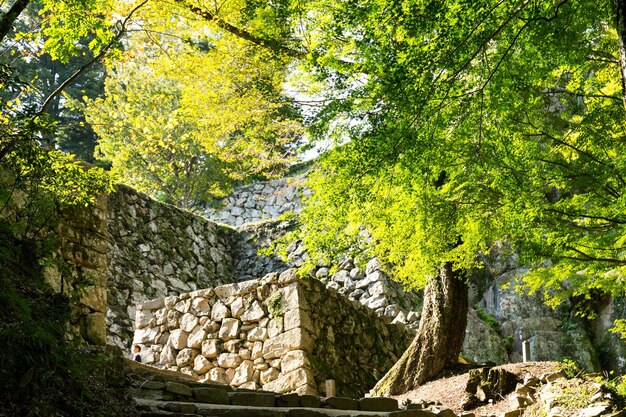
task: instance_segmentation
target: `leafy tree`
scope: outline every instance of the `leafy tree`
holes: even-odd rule
[[[391,372],[379,383],[378,392],[397,393],[421,384],[455,361],[461,345],[467,303],[455,301],[466,297],[466,286],[453,284],[462,270],[476,265],[476,252],[487,250],[496,239],[508,239],[524,261],[534,263],[553,262],[527,278],[530,289],[548,288],[556,301],[595,289],[616,293],[624,292],[624,243],[623,195],[624,87],[625,1],[564,0],[556,2],[514,1],[397,1],[337,2],[324,0],[289,4],[294,24],[287,40],[277,43],[284,34],[264,31],[258,22],[271,23],[263,6],[253,20],[217,15],[206,8],[203,14],[225,30],[280,53],[302,59],[312,77],[328,86],[312,132],[337,138],[338,147],[322,159],[320,173],[313,182],[315,193],[303,217],[304,241],[318,260],[329,249],[350,249],[362,226],[371,231],[379,256],[393,264],[397,273],[408,285],[426,285],[426,301],[417,338]],[[572,285],[563,289],[562,281],[567,278]]]
[[[106,99],[101,98],[90,103],[87,111],[88,119],[100,137],[97,156],[111,162],[113,170],[125,182],[139,190],[144,191],[183,207],[192,208],[200,202],[223,192],[228,182],[225,174],[226,164],[205,151],[198,137],[199,130],[196,123],[182,114],[180,89],[174,82],[144,73],[141,67],[132,69],[127,65],[124,71],[108,78],[106,86]]]
[[[561,0],[553,3],[528,0],[378,0],[338,2],[334,0],[255,2],[242,0],[224,3],[175,0],[168,10],[199,27],[206,23],[217,39],[235,37],[301,63],[309,80],[321,86],[312,134],[335,138],[339,146],[323,158],[319,175],[312,185],[317,190],[302,220],[306,243],[314,256],[319,249],[350,247],[362,225],[371,231],[379,255],[392,263],[401,278],[414,285],[426,284],[425,308],[416,340],[377,388],[381,392],[398,393],[426,381],[455,360],[462,340],[467,304],[461,271],[476,264],[475,254],[497,239],[507,239],[526,262],[552,261],[552,265],[528,277],[530,289],[549,288],[556,299],[596,289],[617,293],[624,290],[624,154],[622,150],[626,69],[626,1]],[[89,27],[96,31],[107,26],[87,18],[68,26],[73,31],[49,44],[58,58],[72,50],[74,35]],[[115,36],[107,28],[93,47],[97,55]],[[68,0],[56,9],[60,16],[76,3]],[[89,3],[108,13],[109,2]],[[565,277],[572,285],[565,288],[560,285]],[[50,34],[63,35],[62,29]]]
[[[616,293],[624,290],[623,271],[623,181],[624,155],[618,143],[623,140],[624,111],[617,58],[620,48],[613,23],[615,15],[608,2],[564,1],[554,4],[525,2],[448,2],[369,2],[366,11],[340,7],[331,23],[354,44],[359,69],[368,73],[368,82],[322,116],[321,122],[364,115],[365,120],[348,142],[329,156],[322,166],[334,174],[317,180],[315,201],[304,221],[310,247],[317,247],[319,208],[329,204],[342,207],[323,242],[338,231],[353,230],[357,220],[367,228],[378,243],[379,254],[395,265],[399,276],[409,283],[429,276],[427,290],[445,287],[449,277],[436,269],[460,271],[476,265],[475,255],[497,239],[508,239],[526,262],[538,263],[551,258],[552,266],[527,277],[532,290],[548,287],[557,301],[574,294],[587,294],[593,288]],[[416,340],[391,372],[378,385],[379,392],[401,392],[425,381],[455,360],[461,345],[447,343],[444,334],[462,332],[464,327],[453,321],[441,336],[423,337],[447,322],[434,323],[427,313]],[[438,351],[424,352],[424,344],[435,346]],[[563,290],[562,281],[567,278],[574,285]],[[465,310],[448,311],[460,318]],[[453,298],[466,296],[461,288]],[[348,36],[357,26],[359,36]]]
[[[112,401],[120,400],[121,394],[104,386],[104,376],[111,371],[111,360],[106,363],[99,358],[65,339],[72,306],[68,297],[50,291],[42,272],[44,263],[51,261],[55,247],[54,236],[43,232],[51,227],[59,211],[74,206],[89,206],[99,194],[112,190],[110,177],[101,169],[88,167],[68,155],[47,146],[47,139],[56,137],[55,124],[33,98],[32,85],[24,66],[16,70],[14,62],[0,63],[0,313],[0,361],[3,365],[0,372],[2,399],[0,413],[10,415],[135,415],[128,401],[122,400],[122,405],[111,407]],[[18,1],[10,7],[8,14],[0,14],[0,51],[14,52],[10,29],[29,1]],[[46,391],[44,395],[34,395]]]
[[[86,46],[93,37],[79,40],[85,52],[80,56],[72,56],[66,64],[52,58],[42,50],[45,38],[41,33],[42,18],[39,14],[43,6],[37,2],[31,2],[15,23],[15,31],[7,36],[6,41],[11,47],[0,53],[0,61],[14,68],[14,74],[29,85],[29,91],[22,95],[21,102],[25,106],[39,107],[48,96],[83,63],[94,58]],[[95,162],[93,155],[96,142],[96,135],[86,122],[82,114],[66,106],[67,98],[75,99],[85,96],[94,98],[103,93],[104,65],[97,63],[82,76],[64,90],[65,97],[59,94],[54,97],[46,111],[58,124],[54,137],[46,138],[47,142],[69,153],[77,155],[80,159],[91,163]]]
[[[234,180],[243,180],[251,176],[274,176],[280,174],[296,157],[303,133],[296,108],[281,92],[286,69],[284,60],[236,38],[201,33],[192,23],[181,22],[174,28],[168,26],[169,19],[161,17],[162,11],[146,8],[143,12],[144,23],[141,30],[128,39],[128,51],[108,78],[105,98],[89,101],[86,110],[89,121],[99,135],[98,157],[108,160],[124,182],[156,196],[163,195],[170,201],[181,206],[190,208],[212,197],[223,194]]]

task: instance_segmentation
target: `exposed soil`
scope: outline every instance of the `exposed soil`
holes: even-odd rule
[[[499,415],[512,409],[507,397],[502,398],[498,401],[470,410],[462,410],[461,404],[464,399],[465,388],[468,380],[468,372],[460,371],[461,373],[454,374],[450,372],[440,378],[425,384],[414,390],[398,396],[393,396],[401,403],[409,399],[412,403],[429,402],[435,402],[441,404],[436,407],[443,409],[448,408],[459,414],[466,412],[471,412],[479,416]],[[557,362],[529,362],[525,363],[516,363],[498,366],[514,374],[522,381],[527,374],[538,378],[545,374],[555,372],[560,369],[561,364]]]

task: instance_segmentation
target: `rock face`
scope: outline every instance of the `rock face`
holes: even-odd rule
[[[135,336],[133,342],[142,346],[142,356],[148,364],[197,376],[208,382],[225,383],[234,386],[285,393],[315,394],[324,390],[326,379],[336,379],[338,394],[358,396],[368,391],[380,376],[386,372],[409,344],[412,334],[402,325],[390,324],[356,301],[351,301],[314,279],[299,279],[292,269],[279,274],[270,274],[259,280],[229,284],[138,304]],[[221,313],[210,318],[194,306],[217,306]],[[189,302],[190,308],[183,313],[176,308],[182,302]],[[198,323],[189,333],[190,323]]]
[[[190,213],[159,202],[128,187],[118,186],[116,191],[108,197],[108,231],[111,238],[107,252],[108,262],[107,276],[108,284],[107,337],[109,342],[128,350],[133,336],[134,304],[148,299],[161,298],[234,281],[231,241],[235,231],[206,220]],[[196,311],[206,312],[207,306],[195,305]],[[177,310],[188,307],[182,303]]]
[[[463,354],[475,362],[480,363],[488,363],[503,364],[508,362],[508,353],[507,349],[512,347],[506,343],[506,339],[501,336],[499,332],[499,328],[494,328],[478,317],[475,309],[469,308],[468,317],[465,337],[463,347]]]
[[[574,359],[584,369],[591,372],[600,369],[597,352],[581,320],[575,318],[571,306],[564,305],[553,311],[542,302],[541,294],[537,293],[531,296],[518,293],[515,288],[520,282],[520,277],[527,272],[528,268],[515,268],[498,276],[491,282],[479,303],[499,324],[499,334],[509,347],[509,362],[521,362],[522,343],[528,341],[530,345],[530,360],[537,361],[560,360],[564,358]]]

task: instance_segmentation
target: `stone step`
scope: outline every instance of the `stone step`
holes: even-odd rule
[[[155,417],[159,416],[180,417],[195,417],[199,416],[206,417],[323,417],[425,417],[420,410],[406,410],[391,412],[381,412],[331,409],[324,408],[282,407],[267,407],[238,405],[197,403],[176,401],[164,401],[141,398],[134,398],[141,412],[141,417]]]
[[[395,399],[378,397],[355,399],[340,397],[321,398],[316,396],[296,394],[278,394],[273,392],[233,388],[227,385],[200,383],[195,379],[179,373],[164,371],[127,362],[126,376],[131,395],[139,406],[143,417],[169,416],[178,417],[214,416],[237,417],[415,417],[438,417],[434,414],[423,410],[398,410],[398,403]]]

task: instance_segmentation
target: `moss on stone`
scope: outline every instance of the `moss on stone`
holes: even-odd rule
[[[282,317],[283,313],[282,308],[282,293],[278,293],[269,299],[268,300],[267,304],[269,313],[274,317]]]

